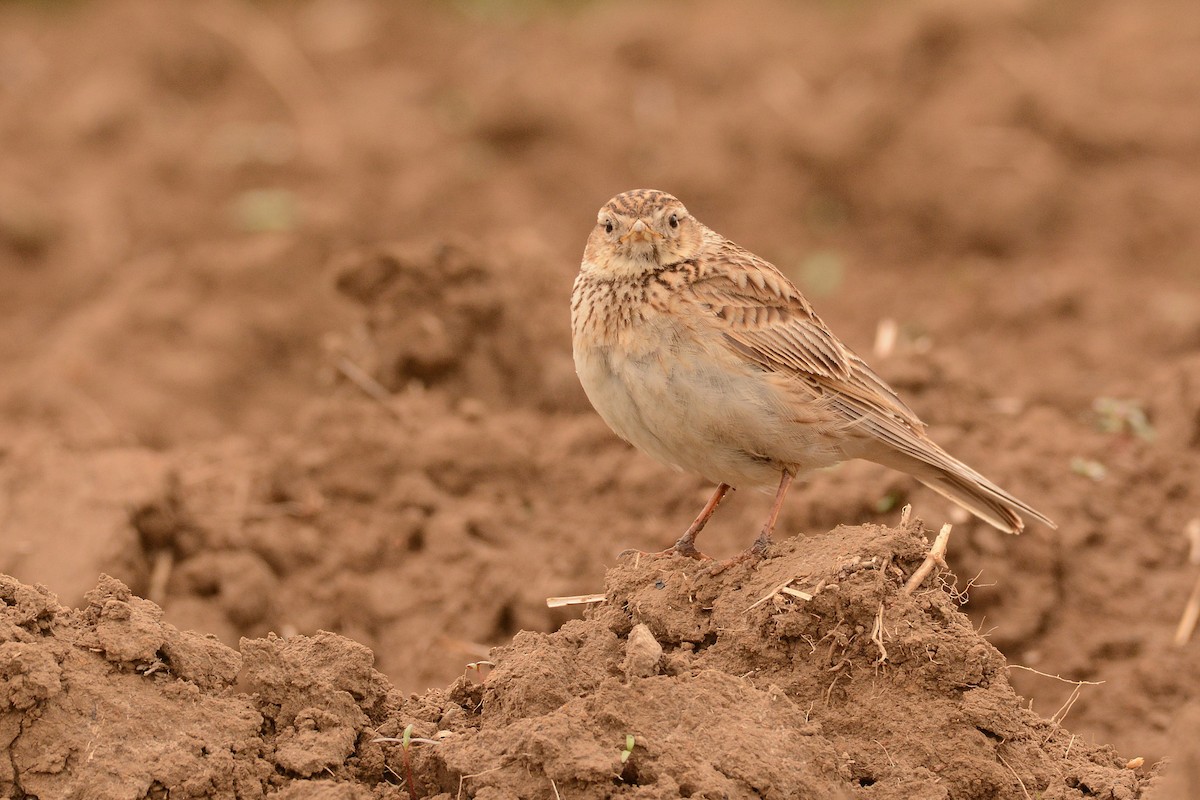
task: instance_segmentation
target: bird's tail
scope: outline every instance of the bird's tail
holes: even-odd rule
[[[925,441],[929,451],[921,453],[921,457],[893,450],[872,456],[872,460],[914,476],[927,486],[1003,532],[1017,534],[1024,530],[1023,514],[1054,528],[1058,527],[1052,520],[945,452],[931,442]]]

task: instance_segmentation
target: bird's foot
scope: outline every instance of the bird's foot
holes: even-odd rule
[[[711,558],[697,549],[694,544],[693,540],[685,535],[670,548],[662,552],[663,555],[672,554],[690,558],[697,560],[712,560]]]
[[[685,535],[678,540],[673,546],[662,551],[652,552],[642,551],[635,549],[629,549],[621,552],[617,558],[629,556],[664,557],[685,557],[700,561],[712,561],[710,557],[698,550],[694,545],[694,541]]]
[[[709,575],[717,575],[735,566],[748,562],[758,562],[765,558],[771,542],[769,533],[765,531],[756,540],[750,548],[728,559],[715,563],[709,570]]]

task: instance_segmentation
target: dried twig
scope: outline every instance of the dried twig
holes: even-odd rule
[[[898,326],[895,320],[891,318],[883,318],[878,322],[873,349],[875,356],[881,359],[889,357],[893,353],[897,340]]]
[[[890,765],[894,768],[896,765],[895,761],[892,758],[886,747],[877,739],[872,739],[873,742],[880,746],[888,760]]]
[[[909,524],[911,517],[912,508],[911,504],[906,504],[902,507],[901,511],[899,524],[901,528],[907,528]]]
[[[945,555],[952,527],[951,523],[945,523],[938,533],[927,557],[907,581],[903,590],[906,595],[911,595],[921,584],[937,565],[946,568]]]
[[[1189,544],[1189,563],[1196,565],[1200,565],[1200,517],[1196,518],[1192,518],[1185,526],[1184,531],[1184,535],[1187,539]]]
[[[1200,620],[1200,573],[1198,573],[1193,588],[1178,625],[1173,640],[1173,644],[1178,647],[1186,645],[1190,640]],[[1200,518],[1194,518],[1186,525],[1184,533],[1189,541],[1189,562],[1194,565],[1200,565]]]
[[[548,607],[553,608],[576,605],[589,605],[603,602],[606,598],[606,595],[602,593],[596,593],[583,595],[550,597],[545,600]]]
[[[1061,682],[1071,684],[1076,686],[1087,685],[1101,685],[1105,683],[1104,681],[1096,681],[1076,680],[1064,678],[1059,675],[1043,672],[1031,667],[1017,664],[1008,664],[1007,669],[1017,669],[1031,672],[1040,676],[1057,680]]]
[[[1073,685],[1073,689],[1068,698],[1049,721],[1053,727],[1050,733],[1042,742],[1043,746],[1050,741],[1060,728],[1062,723],[1077,700],[1081,692],[1083,686],[1094,686],[1103,684],[1103,681],[1091,681],[1066,679],[1060,676],[1047,673],[1025,666],[1011,663],[1008,668],[1028,671],[1043,677],[1049,678]]]
[[[348,358],[344,356],[338,356],[336,366],[339,371],[367,395],[378,402],[390,413],[399,418],[399,414],[391,404],[392,396],[384,387],[364,370]]]
[[[824,699],[827,707],[829,704],[832,692],[838,680],[841,676],[840,672],[835,675],[832,681],[826,691]]]
[[[155,554],[147,593],[147,598],[161,607],[165,602],[167,588],[174,564],[174,553],[169,547],[160,550]]]
[[[882,601],[878,608],[871,636],[871,641],[876,644],[881,654],[876,661],[876,665],[881,665],[887,662],[888,658],[888,652],[883,641],[883,615],[884,607]]]
[[[1005,765],[1017,781],[1025,797],[1032,799],[1023,781],[1013,767],[1005,760],[1003,756],[997,753],[997,756],[1001,763]]]
[[[1051,734],[1043,743],[1048,742],[1069,713],[1079,696],[1082,688],[1082,684],[1075,686],[1068,698],[1049,720],[1052,725],[1056,726],[1056,730],[1051,732]]]
[[[779,593],[798,578],[792,577],[772,588],[768,593],[748,607],[744,613],[747,613],[770,599]]]
[[[1191,593],[1176,631],[1173,641],[1175,646],[1182,647],[1189,642],[1200,618],[1200,574],[1198,574]]]
[[[747,608],[743,613],[747,613],[756,607],[782,593],[806,601],[810,601],[826,588],[827,580],[823,578],[808,591],[792,588],[790,584],[800,580],[800,576],[791,578],[775,587],[766,595]],[[836,585],[829,588],[836,588]]]
[[[502,764],[490,769],[475,773],[460,776],[460,781],[457,796],[457,800],[461,800],[465,780],[477,777],[494,772],[502,768],[505,765]]]

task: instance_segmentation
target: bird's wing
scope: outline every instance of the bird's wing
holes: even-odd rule
[[[765,369],[793,376],[827,398],[852,421],[866,422],[876,436],[887,439],[923,433],[925,427],[913,411],[899,399],[894,391],[826,327],[796,287],[773,265],[729,241],[713,236],[700,259],[697,279],[689,285],[690,298],[710,312],[703,318],[721,334],[729,347]]]

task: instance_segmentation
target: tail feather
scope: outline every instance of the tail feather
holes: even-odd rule
[[[1057,525],[1046,516],[935,446],[936,451],[929,454],[932,458],[928,461],[894,450],[873,460],[912,475],[927,486],[1003,532],[1018,534],[1025,528],[1022,513],[1056,530]]]

